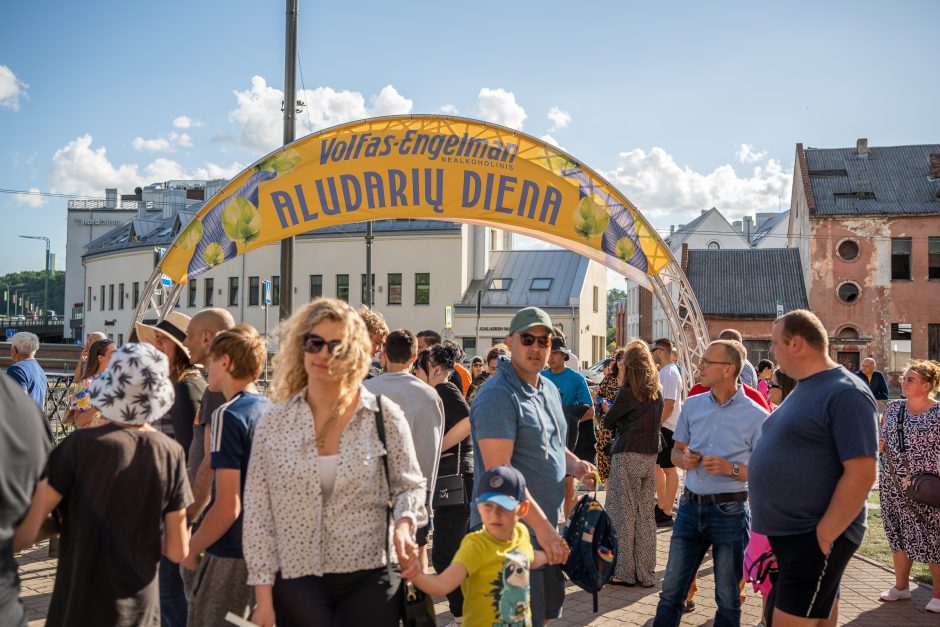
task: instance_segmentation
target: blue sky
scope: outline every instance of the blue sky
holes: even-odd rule
[[[605,175],[662,230],[715,205],[730,217],[788,206],[795,144],[822,147],[850,146],[863,135],[874,146],[940,142],[935,26],[940,20],[940,2],[789,2],[784,5],[747,2],[478,2],[461,5],[419,1],[327,3],[300,0],[299,52],[307,107],[297,135],[348,119],[377,113],[447,111],[497,121],[552,140]],[[3,4],[0,17],[0,189],[102,196],[107,185],[131,194],[134,185],[184,176],[230,175],[279,144],[284,45],[284,3],[280,0],[145,3],[105,0],[81,2],[39,1]],[[42,267],[42,244],[16,238],[21,232],[51,236],[54,250],[64,262],[66,199],[0,193],[0,273]]]

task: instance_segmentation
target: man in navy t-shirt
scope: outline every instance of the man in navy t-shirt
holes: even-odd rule
[[[34,334],[27,332],[18,332],[11,338],[11,358],[14,363],[7,368],[7,373],[37,404],[42,411],[45,407],[45,399],[48,383],[46,374],[36,360],[35,355],[39,348],[39,338]]]
[[[190,552],[182,566],[196,573],[188,619],[189,627],[223,625],[228,611],[247,619],[254,604],[253,591],[247,584],[247,572],[242,549],[242,499],[255,427],[269,403],[258,391],[254,383],[263,370],[267,353],[264,339],[250,326],[238,325],[216,335],[209,348],[207,368],[209,389],[223,393],[227,401],[216,410],[211,423],[211,466],[214,472],[212,499],[199,527],[190,542]]]
[[[875,399],[865,382],[829,358],[828,333],[814,313],[797,309],[776,320],[772,330],[772,351],[782,371],[798,382],[792,393],[768,418],[750,460],[749,473],[753,530],[768,536],[779,565],[773,625],[837,623],[838,593],[842,572],[862,541],[866,524],[865,504],[876,475],[878,431]]]

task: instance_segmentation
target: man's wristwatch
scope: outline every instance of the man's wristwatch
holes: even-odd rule
[[[732,465],[731,474],[732,478],[737,479],[739,478],[740,470],[740,468],[738,464],[734,463]]]

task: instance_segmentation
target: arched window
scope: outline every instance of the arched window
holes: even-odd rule
[[[860,335],[857,329],[851,326],[846,326],[838,332],[837,338],[843,340],[859,339]]]
[[[719,242],[715,241],[711,241],[707,244],[707,248],[711,250],[716,250],[720,249],[720,245]]]

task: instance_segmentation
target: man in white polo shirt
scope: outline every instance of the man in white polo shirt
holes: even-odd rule
[[[666,338],[661,338],[654,341],[651,351],[655,362],[658,367],[664,402],[661,425],[664,447],[658,456],[656,470],[656,482],[657,504],[655,512],[657,527],[670,527],[673,523],[672,511],[679,484],[677,470],[672,462],[673,436],[682,406],[681,376],[677,366],[672,361],[673,342]]]

